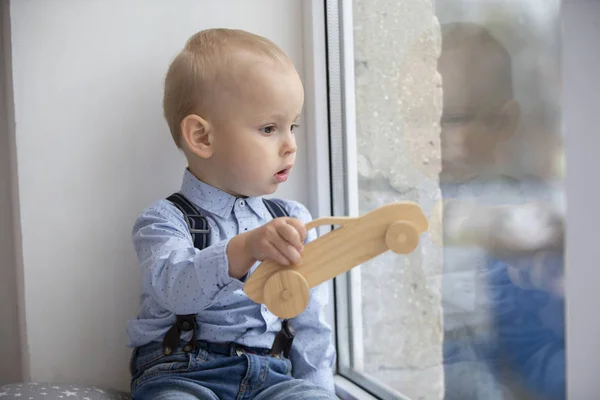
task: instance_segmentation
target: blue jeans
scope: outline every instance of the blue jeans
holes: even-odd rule
[[[291,362],[285,358],[276,358],[269,356],[267,349],[250,349],[233,345],[226,348],[201,342],[193,352],[185,353],[180,347],[168,356],[163,354],[161,344],[154,343],[135,349],[131,359],[130,370],[132,377],[132,399],[137,400],[153,399],[158,400],[232,400],[236,399],[277,400],[293,400],[310,399],[319,400],[338,399],[334,394],[307,381],[295,379],[291,376]]]

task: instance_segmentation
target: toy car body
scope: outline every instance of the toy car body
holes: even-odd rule
[[[250,276],[243,287],[245,292],[254,302],[265,304],[270,311],[281,318],[292,318],[300,314],[308,306],[309,289],[337,276],[389,250],[402,254],[408,254],[416,248],[419,242],[419,236],[428,229],[428,221],[419,205],[412,202],[395,202],[380,207],[360,217],[326,217],[312,221],[306,225],[307,230],[323,225],[339,225],[340,227],[307,244],[304,248],[301,263],[290,266],[283,266],[271,260],[264,261]]]

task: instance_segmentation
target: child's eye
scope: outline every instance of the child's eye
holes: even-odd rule
[[[271,134],[275,133],[276,129],[276,127],[274,126],[265,126],[267,127],[260,128],[260,131],[267,135],[271,135]]]
[[[293,124],[291,127],[291,132],[294,133],[299,127],[299,125],[297,124]]]

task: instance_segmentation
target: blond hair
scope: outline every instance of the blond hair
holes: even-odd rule
[[[189,38],[183,50],[178,54],[169,67],[165,80],[163,103],[164,116],[168,124],[170,131],[177,146],[181,148],[181,121],[190,114],[200,114],[206,111],[215,94],[215,84],[222,80],[223,73],[228,67],[228,57],[241,50],[259,55],[278,63],[292,64],[286,53],[273,42],[261,36],[240,30],[218,28],[200,31]]]

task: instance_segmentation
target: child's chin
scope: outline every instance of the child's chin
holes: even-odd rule
[[[266,187],[266,191],[264,195],[270,195],[274,193],[275,193],[279,186],[279,184],[278,183],[274,183],[267,188]]]
[[[252,192],[251,194],[247,194],[246,196],[251,197],[256,197],[267,196],[272,194],[275,193],[279,186],[276,182],[272,184],[267,186],[253,188]]]

